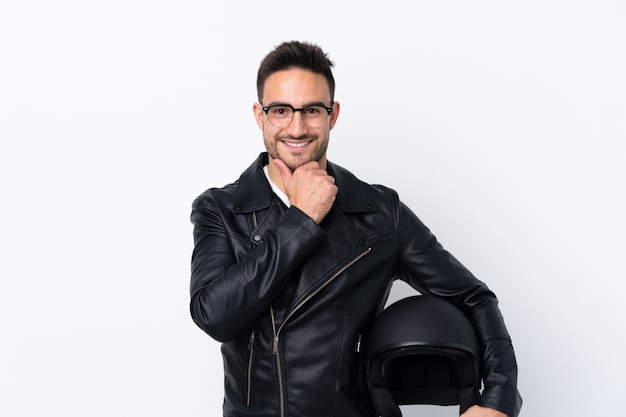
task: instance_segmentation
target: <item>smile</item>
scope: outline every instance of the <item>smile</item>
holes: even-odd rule
[[[310,141],[303,141],[293,142],[283,141],[284,144],[290,147],[299,148],[300,148],[304,147],[310,143],[312,142]]]

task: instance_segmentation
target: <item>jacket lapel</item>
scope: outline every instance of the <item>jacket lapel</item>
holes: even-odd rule
[[[313,296],[322,288],[336,279],[341,279],[340,272],[368,250],[369,244],[367,239],[350,220],[350,216],[360,216],[377,211],[369,190],[348,171],[329,162],[328,167],[329,174],[335,178],[339,191],[331,211],[320,225],[326,231],[327,235],[323,243],[297,271],[294,277],[294,287],[288,311],[298,308],[303,303]]]
[[[335,178],[339,191],[333,208],[320,225],[327,233],[326,239],[307,261],[299,267],[279,298],[276,302],[284,307],[285,314],[297,308],[313,296],[322,288],[335,279],[340,279],[340,271],[369,249],[367,237],[360,233],[357,226],[351,222],[351,218],[360,217],[377,211],[370,188],[367,187],[348,171],[329,162],[328,173]],[[234,210],[236,214],[254,216],[254,220],[250,225],[250,238],[255,242],[255,236],[263,236],[264,232],[276,226],[285,209],[277,201],[262,171],[262,167],[267,164],[267,153],[262,153],[256,161],[240,177],[234,199]]]

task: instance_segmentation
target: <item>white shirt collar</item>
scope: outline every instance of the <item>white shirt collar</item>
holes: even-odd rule
[[[270,186],[273,191],[281,200],[287,207],[290,207],[290,202],[286,194],[270,179],[268,169],[268,165],[263,166],[263,171],[267,179]]]

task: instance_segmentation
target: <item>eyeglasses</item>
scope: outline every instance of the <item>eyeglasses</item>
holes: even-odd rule
[[[287,127],[290,124],[294,117],[295,112],[300,111],[302,116],[303,122],[310,127],[321,127],[326,121],[329,114],[333,111],[333,107],[327,107],[323,105],[314,104],[305,106],[301,108],[295,108],[288,104],[273,104],[273,105],[262,107],[262,109],[268,117],[269,122],[276,127],[283,128]]]

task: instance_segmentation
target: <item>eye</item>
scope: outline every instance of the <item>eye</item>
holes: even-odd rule
[[[269,115],[279,117],[283,117],[287,116],[291,113],[291,109],[289,107],[285,106],[272,106],[268,111]]]
[[[307,116],[316,117],[322,114],[323,108],[320,106],[309,106],[305,108],[304,107],[303,111]]]

